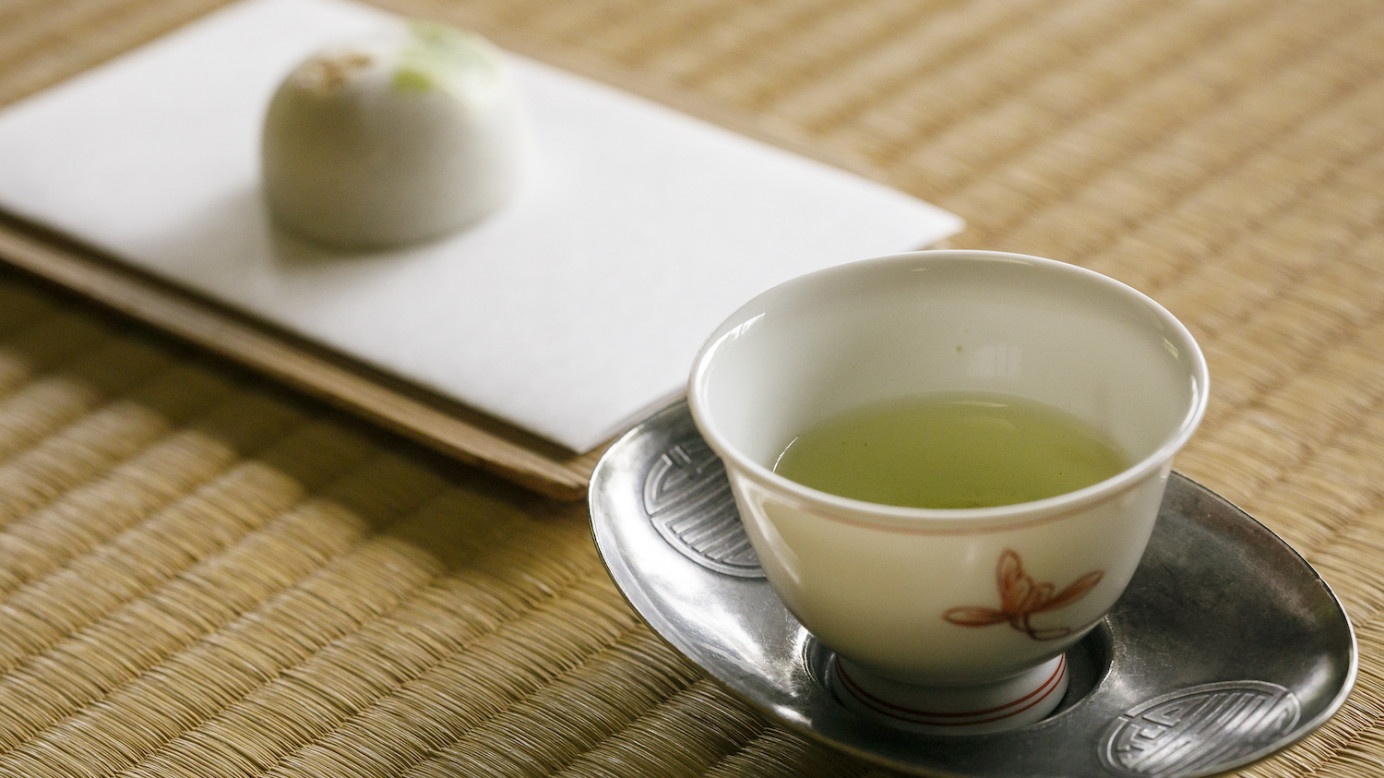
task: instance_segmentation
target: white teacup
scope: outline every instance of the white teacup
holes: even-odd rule
[[[1041,719],[1059,703],[1066,687],[1064,651],[1093,628],[1122,593],[1140,560],[1156,519],[1173,456],[1186,443],[1205,411],[1208,377],[1204,356],[1185,327],[1150,298],[1114,280],[1069,264],[1022,255],[974,251],[927,251],[851,263],[797,278],[755,297],[716,330],[695,360],[689,387],[689,405],[700,432],[724,462],[747,531],[773,589],[807,629],[837,655],[836,686],[844,701],[859,710],[932,733],[994,731]],[[1003,393],[1054,406],[1088,422],[1122,448],[1131,465],[1111,478],[1066,494],[1026,503],[974,509],[919,509],[867,503],[804,487],[771,471],[783,447],[814,423],[849,409],[907,395],[960,391]]]

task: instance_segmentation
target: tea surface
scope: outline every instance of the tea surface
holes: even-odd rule
[[[941,509],[989,507],[1032,501],[1083,488],[1116,474],[1127,466],[1126,456],[1091,425],[1059,409],[1018,397],[984,393],[946,393],[909,396],[855,409],[827,419],[800,434],[786,446],[773,467],[776,472],[796,482],[829,493],[880,504]]]

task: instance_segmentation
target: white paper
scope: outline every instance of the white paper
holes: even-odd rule
[[[296,63],[326,44],[370,33],[393,18],[374,8],[331,0],[245,0],[75,79],[0,111],[0,208],[52,227],[137,266],[578,451],[586,451],[682,390],[694,351],[721,320],[751,296],[790,277],[841,262],[923,247],[961,230],[959,218],[858,176],[796,156],[583,78],[519,57],[510,57],[535,128],[535,171],[518,198],[490,219],[442,241],[387,252],[342,255],[298,241],[271,227],[258,190],[258,141],[264,110],[278,82]]]

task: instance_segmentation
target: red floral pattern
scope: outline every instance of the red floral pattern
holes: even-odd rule
[[[1073,633],[1072,627],[1035,627],[1030,620],[1033,614],[1054,611],[1067,606],[1084,596],[1100,582],[1104,574],[1102,570],[1087,573],[1059,592],[1052,583],[1037,583],[1024,571],[1020,554],[1007,549],[1001,554],[997,567],[997,577],[1001,606],[999,610],[974,606],[951,608],[943,614],[947,621],[961,626],[980,627],[1006,622],[1035,640],[1055,640]]]

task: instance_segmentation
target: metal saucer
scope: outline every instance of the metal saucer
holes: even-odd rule
[[[1343,704],[1356,678],[1357,655],[1353,630],[1338,600],[1314,570],[1278,537],[1225,500],[1177,473],[1172,476],[1153,538],[1131,585],[1100,626],[1068,653],[1071,687],[1057,712],[1037,724],[998,734],[933,738],[873,723],[848,710],[831,691],[831,656],[790,615],[765,581],[742,530],[720,462],[700,438],[684,405],[678,403],[648,420],[620,439],[601,460],[592,479],[590,503],[595,540],[611,576],[638,613],[674,647],[775,721],[860,757],[911,773],[944,776],[1202,776],[1248,764],[1298,740],[1325,722]]]

